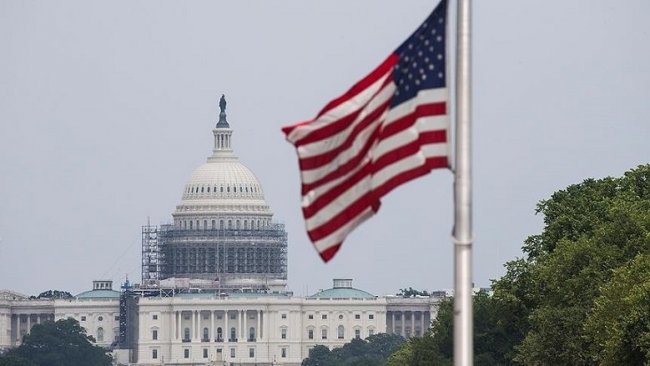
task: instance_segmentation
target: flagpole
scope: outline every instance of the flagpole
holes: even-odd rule
[[[454,366],[473,366],[473,360],[472,264],[472,213],[471,152],[471,0],[458,0],[457,17],[456,98],[456,133],[455,156],[455,179],[454,186],[455,192],[454,249],[455,265],[454,288]]]

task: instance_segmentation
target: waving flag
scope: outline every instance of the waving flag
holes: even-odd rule
[[[323,260],[327,262],[335,255],[348,233],[379,210],[380,198],[401,184],[423,175],[435,168],[449,167],[448,129],[449,125],[445,38],[446,32],[447,0],[442,0],[420,27],[381,64],[341,96],[329,102],[313,120],[282,128],[288,141],[296,147],[302,183],[302,207],[308,235]]]

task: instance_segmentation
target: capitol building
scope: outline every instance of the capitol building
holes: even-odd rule
[[[273,220],[273,213],[265,199],[262,185],[251,170],[240,162],[233,149],[233,130],[226,116],[226,99],[221,96],[218,121],[212,131],[214,142],[211,155],[194,171],[183,189],[180,202],[172,214],[173,223],[159,226],[148,224],[142,227],[142,277],[139,284],[124,283],[118,291],[109,280],[93,281],[92,289],[68,299],[32,299],[10,290],[0,290],[0,349],[18,346],[34,324],[73,317],[95,338],[97,344],[111,350],[117,363],[127,365],[299,365],[315,345],[339,347],[355,338],[365,338],[382,332],[410,337],[423,335],[435,316],[441,296],[406,298],[395,296],[377,296],[353,287],[353,279],[334,279],[331,287],[305,297],[295,296],[287,290],[287,265],[288,237],[283,225]]]

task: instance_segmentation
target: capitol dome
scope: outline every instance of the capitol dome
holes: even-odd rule
[[[226,119],[225,100],[218,124],[213,131],[214,139],[213,153],[204,164],[198,167],[192,174],[184,189],[181,202],[173,215],[176,227],[185,229],[198,228],[226,228],[229,219],[231,228],[252,229],[270,223],[272,213],[264,198],[262,186],[257,178],[251,170],[241,163],[233,151],[231,139],[233,131]]]

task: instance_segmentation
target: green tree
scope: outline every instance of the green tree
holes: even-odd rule
[[[399,336],[382,333],[371,336],[364,340],[355,338],[341,347],[330,351],[327,347],[320,345],[316,346],[310,350],[309,357],[303,360],[302,366],[378,366],[385,365],[387,357],[398,349],[405,340]]]
[[[30,299],[71,299],[75,296],[66,291],[54,290],[48,290],[41,293],[37,296],[30,296]]]
[[[638,255],[633,261],[615,271],[611,280],[601,291],[601,296],[595,300],[594,310],[589,314],[585,327],[586,332],[590,338],[594,340],[593,347],[600,365],[607,366],[624,365],[637,365],[648,364],[650,357],[650,255]]]
[[[633,260],[637,255],[647,253],[650,247],[650,166],[645,165],[630,171],[620,178],[589,179],[560,191],[538,205],[537,211],[544,215],[544,229],[541,234],[528,237],[523,248],[525,257],[508,263],[506,275],[494,283],[494,297],[501,309],[497,324],[502,327],[509,351],[504,349],[507,358],[523,365],[588,365],[601,364],[603,352],[593,333],[586,330],[585,323],[597,307],[596,299],[601,297],[603,289],[614,280],[613,273]],[[647,319],[640,319],[642,325],[647,327]],[[623,359],[612,364],[627,364]],[[630,336],[624,340],[634,343]]]
[[[430,293],[425,290],[420,291],[412,288],[412,287],[407,288],[409,289],[403,288],[405,289],[400,289],[398,293],[395,295],[400,296],[406,298],[420,296],[430,296]]]
[[[24,359],[27,363],[10,363],[6,365],[27,366],[109,366],[113,363],[111,357],[106,354],[106,350],[93,344],[94,339],[86,334],[85,330],[76,320],[69,318],[54,322],[50,321],[39,324],[33,326],[29,334],[23,338],[23,343],[18,347],[9,351],[4,357],[0,358],[0,362],[15,362]]]

